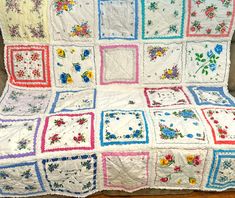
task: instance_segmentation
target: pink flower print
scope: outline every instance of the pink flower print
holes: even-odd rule
[[[231,11],[227,11],[226,15],[229,16],[233,15],[232,14],[232,12]]]
[[[210,34],[212,30],[212,29],[209,28],[206,30],[207,34]]]
[[[191,16],[194,17],[197,15],[197,12],[195,11],[191,13]]]
[[[225,22],[221,22],[223,23],[218,24],[215,29],[216,31],[222,34],[224,34],[225,33],[227,28]]]
[[[192,21],[192,25],[190,29],[192,32],[197,32],[201,30],[202,29],[201,22],[196,20],[193,22]]]
[[[208,6],[205,11],[205,15],[209,18],[211,19],[215,17],[216,16],[215,12],[217,9],[217,7],[213,5],[209,6]]]
[[[198,7],[200,4],[205,2],[205,0],[196,0],[195,2]]]

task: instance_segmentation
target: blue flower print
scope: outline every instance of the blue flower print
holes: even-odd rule
[[[90,53],[90,51],[86,49],[86,51],[85,49],[81,55],[81,60],[84,60],[89,57]]]
[[[179,112],[179,116],[182,116],[184,118],[192,118],[196,115],[195,114],[193,111],[189,110],[184,110]]]
[[[62,84],[66,84],[67,82],[67,74],[63,72],[60,76],[60,81],[61,79]]]
[[[86,57],[90,55],[90,51],[88,50],[84,50],[83,54],[85,58]]]
[[[212,63],[208,65],[210,66],[209,67],[212,72],[215,71],[217,66],[215,65],[217,64]]]
[[[86,83],[90,81],[90,79],[86,76],[81,77],[83,78],[84,82],[86,82]]]
[[[79,63],[73,63],[74,69],[78,72],[82,71],[81,70],[81,67]]]
[[[189,138],[193,138],[193,135],[191,134],[187,134],[188,139]]]
[[[209,58],[213,56],[214,54],[212,50],[211,50],[207,52],[207,55]]]
[[[164,128],[162,131],[163,134],[169,138],[171,138],[175,137],[176,133],[175,131],[167,128]]]
[[[216,53],[219,54],[223,51],[223,49],[222,45],[218,44],[217,44],[214,50],[215,50]]]

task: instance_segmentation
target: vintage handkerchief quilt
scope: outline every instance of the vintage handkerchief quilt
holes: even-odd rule
[[[55,194],[77,197],[84,197],[103,190],[122,190],[130,192],[145,188],[168,189],[187,189],[209,191],[221,191],[235,187],[235,100],[229,93],[227,88],[230,62],[230,44],[235,25],[235,0],[26,0],[1,0],[0,25],[5,45],[4,58],[8,79],[5,89],[0,99],[0,197],[22,197]]]

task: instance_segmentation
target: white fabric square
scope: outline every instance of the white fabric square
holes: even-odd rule
[[[94,85],[95,83],[95,70],[94,55],[94,51],[93,47],[88,47],[68,46],[54,46],[53,51],[53,56],[54,60],[53,64],[55,79],[55,83],[57,87],[89,87]]]
[[[181,82],[182,76],[182,63],[183,65],[182,55],[183,51],[182,50],[183,45],[179,43],[177,44],[145,44],[144,51],[144,83],[177,83]]]
[[[188,42],[187,45],[186,50],[187,48],[186,57],[186,66],[185,70],[186,74],[186,82],[198,82],[203,83],[201,82],[207,83],[211,82],[215,83],[219,83],[224,81],[227,67],[227,42]]]
[[[200,188],[202,180],[204,164],[206,156],[206,150],[178,150],[180,149],[168,150],[164,149],[157,152],[156,167],[155,182],[155,186],[158,187],[181,189],[181,188],[188,189],[196,189]]]
[[[184,105],[191,104],[191,103],[188,96],[185,93],[183,87],[179,86],[180,87],[170,87],[152,88],[145,88],[145,93],[144,93],[146,98],[147,104],[149,108],[158,107],[172,106],[179,105]]]
[[[101,80],[100,78],[101,84],[123,83],[130,84],[134,83],[138,83],[139,66],[138,53],[138,46],[136,45],[112,45],[108,46],[102,46],[100,47],[101,57]]]
[[[159,143],[179,143],[184,144],[199,143],[205,143],[207,142],[206,137],[206,129],[199,115],[196,111],[197,110],[186,108],[180,108],[180,109],[158,110],[153,110],[152,109],[151,114],[154,124],[155,131],[156,137],[156,141]]]
[[[52,0],[50,6],[51,21],[52,27],[52,32],[54,40],[77,41],[84,41],[91,40],[94,36],[94,4],[93,0],[69,0],[65,1],[61,0]]]
[[[78,91],[60,91],[56,92],[55,98],[51,108],[50,113],[65,112],[70,112],[74,111],[90,109],[95,108],[95,102],[96,94],[96,90],[82,90]]]
[[[165,1],[157,0],[142,0],[143,18],[143,22],[142,26],[143,28],[142,33],[143,39],[160,39],[181,38],[183,37],[184,21],[184,5],[185,1],[183,0],[169,0]]]
[[[104,181],[104,187],[107,189],[122,189],[128,191],[133,191],[136,189],[142,188],[147,186],[148,185],[149,169],[149,152],[104,152],[106,153],[102,153],[102,157]]]
[[[100,30],[99,35],[100,39],[136,39],[137,35],[138,24],[137,22],[138,18],[137,17],[138,11],[137,4],[137,0],[100,0],[99,3],[99,32]]]

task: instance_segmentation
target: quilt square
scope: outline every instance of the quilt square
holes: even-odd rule
[[[145,102],[143,98],[143,94],[141,89],[137,88],[129,87],[125,87],[125,89],[113,89],[113,87],[108,87],[110,86],[105,87],[103,86],[97,93],[97,106],[101,109],[106,109],[107,107],[110,109],[121,109],[125,106],[125,109],[132,109],[130,110],[137,109],[141,109],[145,108]]]
[[[50,100],[51,95],[51,91],[49,90],[27,90],[15,88],[8,86],[7,89],[0,102],[0,114],[6,116],[28,116],[41,114],[45,113],[46,110]]]
[[[153,88],[145,88],[144,90],[144,94],[149,108],[160,107],[170,106],[181,105],[186,105],[191,104],[191,103],[182,86],[177,86],[173,87],[169,87]]]
[[[213,161],[212,161],[210,170],[207,182],[206,187],[210,189],[222,190],[226,190],[228,188],[234,188],[235,184],[235,150],[214,150],[213,153]]]
[[[111,45],[107,46],[100,46],[101,61],[100,78],[100,84],[103,85],[116,83],[129,84],[137,84],[139,81],[139,49],[137,45]]]
[[[94,0],[84,0],[80,1],[76,0],[51,0],[50,3],[50,10],[52,30],[53,35],[53,39],[57,41],[84,41],[89,42],[93,40],[94,36],[94,23],[95,19],[94,8]]]
[[[96,89],[89,89],[91,90],[67,91],[57,91],[55,97],[54,101],[51,108],[50,113],[69,112],[77,111],[82,110],[93,109],[95,108],[96,96]]]
[[[48,7],[47,0],[31,0],[27,1],[15,0],[1,0],[0,2],[2,23],[1,24],[2,31],[4,35],[4,40],[8,42],[49,42],[49,36],[47,16]]]
[[[183,46],[182,43],[177,43],[175,44],[145,44],[144,47],[144,83],[149,84],[160,83],[158,84],[165,83],[180,83],[182,79],[182,70],[183,60],[182,56],[183,52],[182,50]]]
[[[129,191],[133,191],[140,188],[148,186],[149,176],[149,161],[150,157],[149,152],[106,152],[102,154],[103,176],[103,184],[106,189],[117,189]]]
[[[235,103],[232,98],[227,95],[224,91],[223,87],[213,87],[195,86],[189,86],[188,88],[191,93],[192,94],[197,105],[206,105],[225,106],[235,106]]]
[[[102,146],[115,145],[138,144],[146,144],[149,142],[148,131],[148,127],[146,119],[143,111],[135,110],[111,110],[109,111],[103,111],[101,115],[100,138],[101,144]]]
[[[90,155],[85,155],[69,157],[58,158],[48,159],[42,161],[44,170],[46,175],[46,179],[49,184],[50,188],[53,192],[63,192],[68,193],[71,195],[85,195],[94,191],[97,187],[97,157],[94,153]]]
[[[55,78],[55,83],[57,87],[63,87],[67,88],[72,87],[87,87],[94,86],[95,84],[95,70],[94,51],[93,47],[89,47],[83,46],[85,47],[71,46],[54,46],[53,48],[53,52],[54,66],[53,66]]]
[[[176,109],[153,110],[152,109],[151,114],[154,125],[156,137],[156,141],[159,143],[171,143],[190,144],[194,143],[201,144],[206,143],[207,141],[205,134],[206,134],[206,129],[199,115],[196,110],[189,108],[178,108]]]
[[[228,54],[227,53],[228,43],[226,42],[215,42],[211,41],[213,42],[187,42],[186,47],[186,69],[185,67],[186,74],[185,81],[187,82],[210,83],[219,83],[224,82],[226,74],[227,66],[227,59]]]
[[[45,192],[45,189],[43,184],[42,181],[37,162],[29,162],[25,163],[21,163],[12,165],[0,166],[0,195],[8,196],[33,195]]]
[[[24,87],[50,87],[51,85],[50,73],[49,56],[49,47],[42,45],[7,45],[6,48],[6,61],[8,70],[10,77],[10,82],[14,85]]]
[[[46,117],[45,124],[42,136],[41,149],[43,153],[46,152],[64,151],[73,150],[90,150],[94,149],[94,113],[84,113],[82,114],[59,114],[51,116]]]
[[[188,13],[187,36],[190,37],[228,37],[232,29],[232,26],[234,18],[235,10],[235,1],[233,0],[220,0],[216,1],[212,0],[189,0],[188,3]]]
[[[177,149],[171,150],[161,149],[156,153],[155,174],[155,181],[154,183],[155,187],[167,188],[182,189],[182,188],[187,189],[199,189],[201,184],[204,170],[204,166],[207,153],[207,150],[192,150],[186,149],[188,150]]]
[[[0,119],[0,143],[1,141],[0,150],[0,159],[11,158],[17,158],[27,156],[31,156],[35,155],[36,151],[36,141],[38,130],[40,123],[41,119],[39,118],[37,119],[20,119],[14,120],[10,119],[8,120],[4,119]]]
[[[138,0],[98,0],[99,23],[99,38],[102,39],[121,39],[132,40],[137,39],[138,35]]]
[[[213,137],[215,144],[234,144],[235,142],[235,109],[231,109],[211,108],[205,108],[203,109],[202,109],[204,116],[211,128]]]
[[[172,39],[183,38],[184,29],[185,7],[185,0],[174,0],[170,1],[152,0],[141,0],[142,2],[142,38],[145,39]]]

